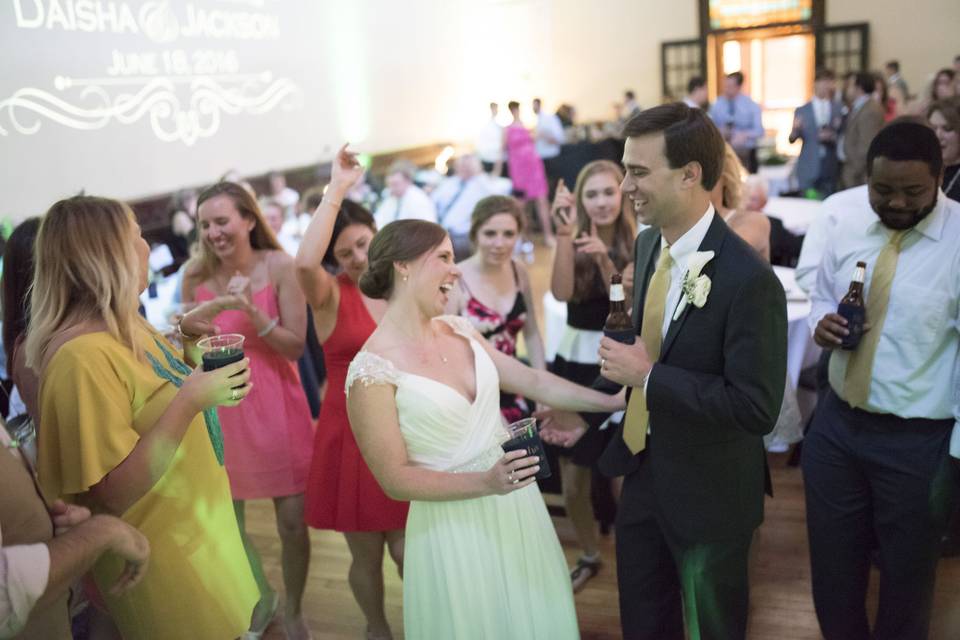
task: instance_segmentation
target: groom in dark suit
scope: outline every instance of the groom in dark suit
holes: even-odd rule
[[[768,265],[723,222],[710,203],[710,193],[722,172],[724,139],[706,114],[679,102],[645,110],[626,123],[623,193],[633,204],[639,221],[651,226],[636,238],[633,320],[640,339],[628,346],[604,337],[600,349],[602,377],[629,388],[628,407],[621,432],[613,439],[599,464],[606,475],[626,475],[616,523],[617,560],[622,631],[625,639],[683,640],[685,619],[690,638],[731,640],[745,637],[748,608],[747,556],[753,532],[762,520],[766,461],[762,437],[773,429],[781,404],[786,370],[786,306],[784,290]],[[571,416],[554,415],[557,425],[571,425]],[[592,428],[606,416],[585,415]]]

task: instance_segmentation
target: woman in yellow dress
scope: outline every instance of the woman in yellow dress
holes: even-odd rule
[[[214,407],[237,405],[249,391],[247,360],[207,373],[188,367],[179,352],[138,315],[139,293],[146,287],[148,249],[130,208],[113,200],[79,195],[54,204],[44,218],[36,242],[36,274],[26,346],[27,364],[41,374],[38,478],[47,497],[61,497],[122,518],[146,535],[152,550],[152,564],[140,585],[122,597],[112,597],[107,589],[123,569],[121,561],[107,556],[94,567],[93,576],[125,640],[234,639],[248,629],[258,593],[240,538],[222,459],[222,444]],[[223,300],[195,310],[181,322],[182,333],[206,333]]]

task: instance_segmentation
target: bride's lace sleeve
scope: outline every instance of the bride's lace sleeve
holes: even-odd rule
[[[354,358],[349,366],[345,384],[345,393],[348,397],[351,386],[358,381],[367,386],[378,384],[397,386],[399,379],[399,374],[392,362],[373,353],[361,350]]]

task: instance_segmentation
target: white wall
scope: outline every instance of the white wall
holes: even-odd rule
[[[40,214],[56,199],[80,191],[132,199],[214,180],[229,167],[251,174],[325,160],[346,140],[360,150],[378,152],[445,140],[470,140],[486,117],[488,101],[521,100],[526,110],[532,97],[541,96],[551,111],[562,101],[575,105],[582,119],[608,118],[625,88],[632,88],[645,107],[660,101],[660,42],[698,35],[697,0],[402,0],[164,0],[0,0],[0,194],[0,217]],[[913,90],[920,89],[926,73],[953,60],[960,11],[958,0],[922,0],[908,20],[901,2],[866,0],[828,0],[828,23],[871,21],[873,66],[898,56]],[[109,74],[113,52],[154,56],[155,68],[137,72],[137,83]],[[195,36],[187,32],[191,12],[213,16],[207,32]],[[189,83],[178,72],[193,73],[200,81]],[[227,74],[209,86],[209,73]],[[181,51],[187,64],[175,61]]]
[[[888,60],[898,59],[911,93],[919,93],[938,68],[951,67],[953,58],[960,53],[960,0],[826,0],[828,24],[870,22],[870,52],[871,68],[879,71]]]

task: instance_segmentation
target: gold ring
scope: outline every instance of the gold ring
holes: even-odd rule
[[[237,389],[232,389],[231,394],[231,399],[235,401],[238,399]]]
[[[605,366],[606,360],[605,358],[601,358],[601,368],[602,370]]]

